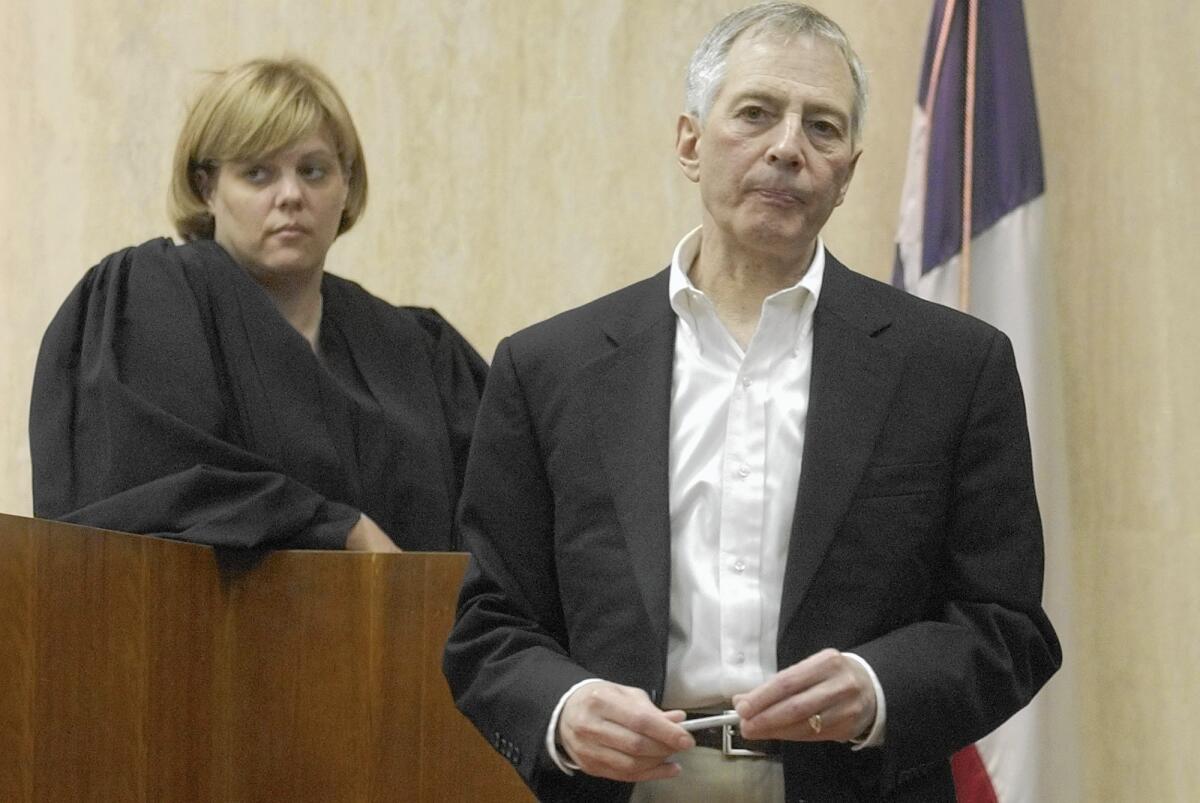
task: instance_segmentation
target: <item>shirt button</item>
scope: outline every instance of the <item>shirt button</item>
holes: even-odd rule
[[[752,379],[748,377],[743,377],[741,381],[742,388],[749,388],[752,384]]]
[[[731,656],[732,664],[739,665],[743,663],[745,659],[744,653],[740,652],[736,652]]]
[[[738,476],[744,478],[749,476],[751,472],[749,466],[742,464],[737,470]]]
[[[733,568],[735,572],[741,574],[746,568],[745,562],[739,559],[733,564]]]

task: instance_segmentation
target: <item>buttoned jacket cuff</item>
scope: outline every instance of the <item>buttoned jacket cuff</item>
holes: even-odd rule
[[[883,690],[876,674],[867,661],[854,653],[844,652],[844,656],[853,659],[865,669],[869,676],[875,692],[876,706],[875,720],[870,730],[864,738],[858,739],[851,739],[852,749],[856,751],[869,747],[879,747],[883,745],[884,741],[886,722],[886,704]]]
[[[570,687],[561,697],[553,711],[548,726],[545,742],[547,752],[554,764],[563,772],[568,775],[572,775],[581,768],[566,755],[565,749],[560,752],[557,742],[557,728],[560,716],[568,698],[583,686],[600,681],[600,678],[587,678]]]

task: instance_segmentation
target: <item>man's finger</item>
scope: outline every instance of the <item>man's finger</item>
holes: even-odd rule
[[[669,756],[694,746],[694,739],[677,724],[686,716],[682,711],[663,712],[654,705],[643,690],[604,682],[583,687],[566,701],[559,724],[559,733],[563,746],[576,763],[588,774],[624,781],[652,780],[672,777],[680,772],[678,767],[665,761]]]
[[[614,751],[630,756],[662,759],[688,748],[683,746],[673,736],[667,741],[649,736],[624,724],[610,720],[601,720],[584,724],[573,729],[572,735],[578,739]]]
[[[677,777],[681,772],[681,768],[677,763],[669,762],[662,762],[651,767],[634,771],[625,771],[612,767],[599,768],[595,771],[589,770],[586,766],[582,769],[589,774],[620,781],[635,783],[646,781],[660,780]]]
[[[743,717],[742,732],[748,738],[810,741],[817,740],[845,741],[861,736],[875,719],[875,689],[868,674],[853,660],[836,652],[831,656],[821,656],[806,667],[796,665],[737,701],[739,713],[744,709],[755,713]],[[794,673],[789,670],[798,667],[802,670]],[[811,686],[803,687],[808,681],[814,681]],[[751,703],[758,703],[761,707],[755,709]],[[781,696],[780,691],[792,693]]]
[[[856,734],[851,733],[850,710],[846,705],[825,695],[816,692],[783,700],[742,723],[741,729],[744,736],[751,739],[781,739],[805,741],[826,740],[841,740]]]
[[[789,698],[807,691],[835,673],[840,665],[842,658],[838,650],[826,649],[784,669],[751,691],[741,695],[735,695],[733,699],[735,709],[743,720],[754,718],[767,709]]]

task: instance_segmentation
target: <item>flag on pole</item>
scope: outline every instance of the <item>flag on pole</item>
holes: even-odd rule
[[[1064,433],[1052,282],[1041,265],[1041,224],[1045,182],[1024,15],[1020,0],[935,0],[914,116],[898,228],[893,283],[919,296],[967,311],[997,326],[1011,338],[1025,391],[1038,492],[1046,538],[1046,607],[1065,643],[1070,634],[1069,512],[1066,481]],[[1077,799],[1073,695],[1067,671],[1060,672],[1033,703],[989,736],[954,756],[953,766],[959,803],[1023,803]]]

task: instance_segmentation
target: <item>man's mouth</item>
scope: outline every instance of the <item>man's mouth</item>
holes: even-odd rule
[[[781,188],[761,187],[753,190],[753,192],[763,199],[770,203],[782,205],[794,205],[803,203],[803,199],[801,195],[795,191]]]

